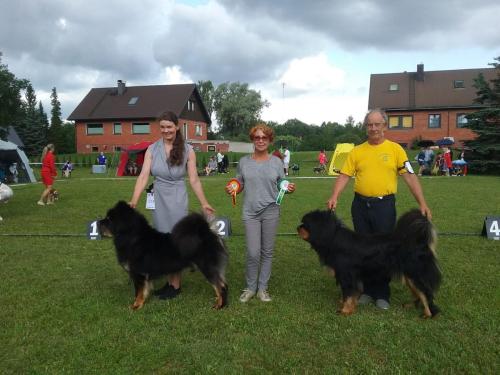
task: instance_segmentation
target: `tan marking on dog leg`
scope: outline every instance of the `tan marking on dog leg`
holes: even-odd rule
[[[132,306],[131,304],[131,308],[134,310],[137,310],[143,307],[145,302],[145,297],[147,288],[146,286],[147,282],[144,283],[143,288],[138,291],[134,302]]]
[[[214,285],[212,285],[215,291],[216,297],[216,301],[214,305],[213,306],[214,309],[221,309],[223,305],[223,300],[220,286]]]
[[[343,303],[343,305],[339,313],[345,316],[351,315],[355,313],[357,302],[357,298],[354,296],[349,296]]]
[[[408,284],[412,290],[412,291],[418,298],[422,304],[422,305],[424,309],[424,318],[431,318],[432,314],[429,308],[428,302],[427,298],[424,293],[419,290],[410,279],[407,279]]]
[[[410,308],[416,306],[416,304],[420,299],[415,287],[413,285],[409,279],[405,276],[403,276],[402,281],[403,284],[407,286],[414,298],[414,301],[412,302],[404,303],[403,306],[405,308]]]

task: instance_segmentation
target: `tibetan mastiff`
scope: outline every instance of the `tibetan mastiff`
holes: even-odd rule
[[[129,274],[135,289],[135,301],[130,307],[135,310],[142,308],[152,287],[152,280],[165,275],[176,273],[186,268],[195,266],[199,269],[215,290],[216,296],[215,309],[220,309],[226,306],[228,302],[228,287],[225,281],[225,269],[228,259],[228,254],[221,238],[211,230],[209,225],[205,218],[200,213],[191,213],[179,221],[173,228],[171,233],[162,233],[151,227],[144,216],[124,202],[120,201],[108,211],[106,217],[98,222],[99,231],[105,236],[113,237],[118,262]]]
[[[309,243],[319,256],[320,262],[331,270],[341,288],[342,298],[340,313],[344,315],[349,315],[355,312],[358,299],[362,291],[362,280],[376,281],[390,277],[402,277],[403,281],[409,288],[415,300],[415,306],[422,305],[424,313],[423,318],[433,317],[440,311],[434,303],[434,295],[441,283],[441,273],[437,263],[435,250],[436,238],[436,233],[430,221],[418,211],[414,209],[401,216],[392,234],[368,235],[358,234],[343,225],[332,211],[318,210],[310,212],[303,216],[302,222],[297,229],[299,236]]]

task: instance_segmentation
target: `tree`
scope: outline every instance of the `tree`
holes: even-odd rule
[[[63,132],[62,126],[61,111],[61,105],[58,98],[56,87],[53,87],[51,95],[51,116],[50,125],[48,133],[48,142],[54,144],[58,152],[61,152],[61,147],[64,147]]]
[[[216,113],[216,117],[218,122],[221,127],[219,133],[232,137],[236,136],[241,133],[246,133],[250,127],[256,123],[259,119],[263,108],[269,105],[268,101],[262,100],[260,93],[248,88],[248,84],[236,82],[231,83],[227,82],[218,86],[214,93],[214,109]]]
[[[40,115],[39,108],[37,108],[37,102],[36,95],[31,83],[28,83],[25,93],[24,114],[23,118],[18,127],[18,133],[24,144],[24,150],[30,157],[40,153],[44,145],[45,141],[43,124]]]
[[[17,131],[19,123],[23,116],[22,90],[26,88],[28,81],[24,79],[18,79],[8,69],[7,65],[3,64],[1,60],[2,54],[0,51],[0,138],[5,138],[7,131],[7,126],[12,125]]]
[[[198,90],[202,99],[204,105],[207,111],[210,118],[211,118],[214,110],[214,92],[215,90],[213,85],[211,81],[210,80],[206,81],[200,80],[197,84]]]
[[[471,149],[467,159],[470,168],[476,172],[490,174],[500,174],[500,56],[494,59],[498,62],[489,64],[495,67],[498,77],[488,82],[481,73],[476,79],[474,86],[477,90],[477,97],[474,102],[484,105],[484,108],[466,116],[467,120],[466,127],[474,131],[477,136],[474,140],[464,142],[465,146]]]

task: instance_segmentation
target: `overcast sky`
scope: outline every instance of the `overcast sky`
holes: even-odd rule
[[[56,86],[65,119],[92,87],[113,87],[118,79],[126,81],[128,86],[139,85],[180,83],[210,80],[216,84],[228,81],[246,82],[272,104],[263,112],[263,119],[281,122],[291,118],[297,118],[307,123],[320,124],[324,121],[344,122],[350,114],[359,122],[367,109],[370,73],[415,71],[417,63],[424,63],[426,70],[438,70],[487,67],[500,52],[500,0],[341,0],[246,0],[0,0],[0,50],[3,54],[2,60],[17,77],[30,79],[47,112],[50,108],[50,90]]]

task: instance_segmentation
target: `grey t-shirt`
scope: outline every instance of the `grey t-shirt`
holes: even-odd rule
[[[244,202],[242,215],[243,219],[254,217],[270,205],[274,205],[278,194],[278,183],[285,177],[283,163],[278,157],[271,155],[267,161],[255,161],[250,154],[241,158],[239,162],[236,178],[240,181],[244,190]]]

